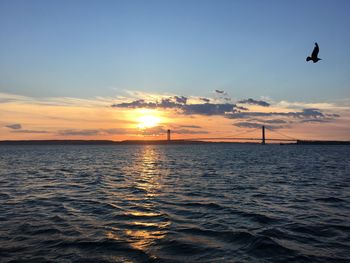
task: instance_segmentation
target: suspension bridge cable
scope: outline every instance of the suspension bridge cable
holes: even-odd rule
[[[259,130],[262,128],[258,127],[260,128],[255,128],[251,130],[238,133],[232,135],[228,137],[206,137],[190,138],[182,139],[187,141],[190,140],[214,140],[212,139],[219,140],[261,140],[261,138],[250,138],[244,137],[246,138],[239,137],[237,136],[245,135]],[[280,140],[281,141],[295,141],[299,140],[295,138],[287,135],[283,133],[275,131],[269,128],[265,127],[268,130],[273,133],[279,134],[280,135],[289,139],[285,139],[281,138],[280,139],[274,138],[267,138],[264,140],[276,141]]]
[[[241,132],[236,134],[233,134],[232,137],[237,137],[237,136],[246,134],[251,133],[255,131],[260,130],[260,128],[255,128],[255,129],[248,131]]]
[[[207,137],[189,138],[183,139],[186,140],[199,140],[214,139],[218,140],[222,139],[223,140],[227,140],[231,138],[234,139],[238,140],[241,138],[237,138],[238,136],[243,135],[254,132],[255,131],[260,130],[260,128],[255,128],[249,131],[246,131],[238,133],[231,135],[228,137]],[[260,138],[258,138],[255,140],[260,140]],[[243,138],[241,139],[245,139],[247,138]]]
[[[280,135],[288,138],[294,140],[299,140],[295,138],[282,133],[271,129],[266,127],[265,128],[271,132],[276,133]]]

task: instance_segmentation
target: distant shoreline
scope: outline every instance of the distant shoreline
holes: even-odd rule
[[[169,141],[165,140],[126,140],[122,141],[102,140],[4,140],[0,141],[0,145],[167,145],[190,144],[206,144],[221,143],[244,144],[258,144],[260,143],[248,142],[226,142],[202,141],[180,140],[173,140]]]
[[[219,141],[202,141],[180,140],[173,140],[169,141],[165,140],[127,140],[123,141],[101,140],[4,140],[0,142],[0,146],[3,145],[166,145],[203,144],[262,144],[259,142],[241,142]],[[282,145],[350,145],[350,141],[327,141],[315,140],[313,141],[299,140],[294,143],[279,143]],[[277,144],[276,142],[272,144]]]

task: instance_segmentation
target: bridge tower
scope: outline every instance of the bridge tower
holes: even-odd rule
[[[262,145],[265,145],[265,127],[263,124],[262,129]]]
[[[169,128],[167,131],[167,141],[170,141],[171,139],[171,131]]]

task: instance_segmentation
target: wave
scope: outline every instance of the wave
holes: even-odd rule
[[[105,147],[99,146],[41,147],[14,148],[9,152],[0,147],[0,262],[220,262],[349,262],[350,240],[349,210],[350,202],[348,191],[350,184],[348,170],[350,147],[295,147],[271,145],[265,147],[221,144],[195,147],[181,146],[135,146]],[[337,160],[338,167],[327,164],[327,160]]]

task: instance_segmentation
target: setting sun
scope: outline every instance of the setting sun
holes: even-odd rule
[[[157,126],[161,121],[160,117],[156,116],[156,113],[152,111],[146,110],[142,110],[141,115],[137,118],[138,124],[138,128],[143,129],[147,128],[151,128]]]
[[[160,122],[160,119],[158,117],[150,115],[147,115],[139,117],[138,121],[139,121],[138,127],[142,129],[145,128],[149,128],[157,126]]]

